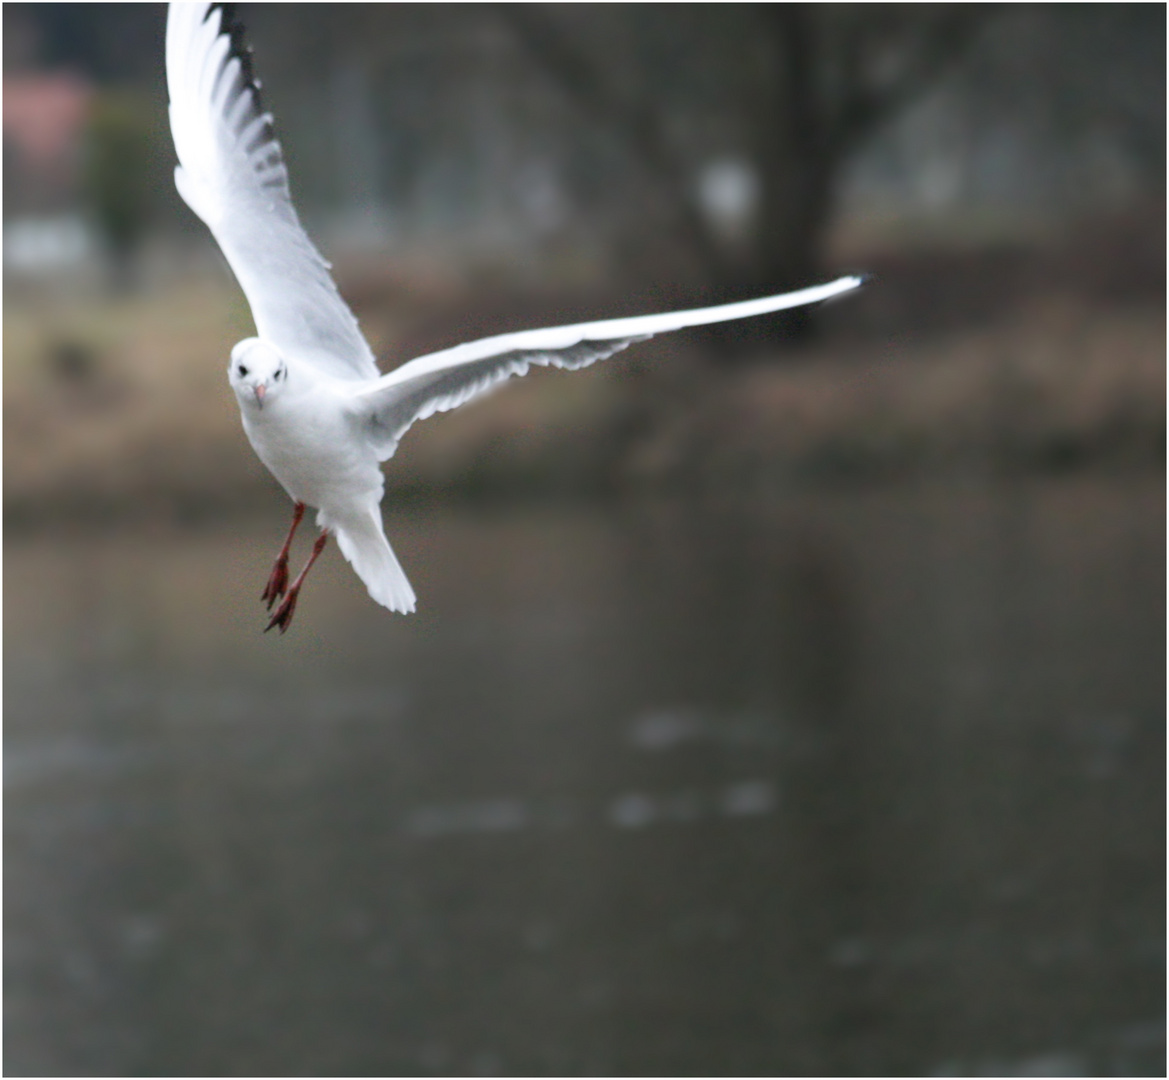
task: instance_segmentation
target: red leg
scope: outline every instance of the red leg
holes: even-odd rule
[[[262,595],[262,600],[267,602],[270,611],[273,605],[286,591],[288,579],[288,558],[293,537],[303,517],[306,508],[304,502],[296,502],[294,509],[292,523],[285,541],[276,559],[267,584]]]
[[[265,630],[266,632],[275,626],[279,626],[281,633],[285,632],[290,624],[294,613],[300,589],[309,570],[325,546],[329,535],[327,531],[323,531],[315,542],[309,558],[302,570],[288,590],[287,595],[277,609]]]

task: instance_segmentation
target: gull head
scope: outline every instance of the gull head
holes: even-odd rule
[[[258,338],[252,337],[239,342],[232,350],[228,373],[230,382],[243,408],[262,409],[278,398],[288,381],[288,369],[283,357],[272,345]]]

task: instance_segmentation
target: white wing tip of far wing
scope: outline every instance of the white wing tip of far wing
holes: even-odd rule
[[[821,302],[858,288],[868,279],[864,276],[853,274],[843,276],[831,282],[792,292],[704,308],[655,315],[616,319],[562,328],[551,333],[570,334],[577,331],[585,340],[601,340],[623,337],[641,336],[751,317]]]

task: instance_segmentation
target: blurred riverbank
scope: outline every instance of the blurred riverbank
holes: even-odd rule
[[[1120,233],[1110,249],[1099,243],[1073,257],[1066,249],[966,254],[856,255],[879,273],[865,293],[822,312],[821,331],[811,343],[766,349],[726,363],[698,333],[652,340],[584,373],[536,372],[481,401],[413,429],[386,470],[388,488],[398,499],[458,495],[593,494],[633,489],[749,491],[794,482],[883,478],[948,470],[1000,473],[1082,469],[1163,469],[1165,454],[1165,340],[1164,267]],[[64,516],[232,512],[275,487],[246,444],[224,373],[229,347],[252,330],[244,299],[225,271],[174,278],[119,297],[9,290],[5,311],[5,513],[10,524]],[[351,262],[338,272],[384,369],[425,351],[497,331],[679,305],[671,299],[508,293],[397,272],[393,278]]]

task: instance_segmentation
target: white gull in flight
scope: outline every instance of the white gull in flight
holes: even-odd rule
[[[255,451],[294,502],[293,521],[261,597],[273,613],[266,629],[289,627],[305,575],[332,535],[375,601],[396,612],[413,612],[416,596],[384,535],[380,506],[384,483],[380,468],[413,422],[467,402],[505,379],[525,374],[532,365],[580,369],[657,333],[754,316],[822,301],[859,286],[856,275],[791,293],[703,309],[610,320],[499,335],[420,357],[382,375],[353,315],[337,291],[327,264],[301,227],[290,196],[288,176],[270,114],[263,112],[241,28],[221,4],[171,3],[167,20],[166,57],[170,123],[178,159],[174,180],[181,196],[212,232],[248,299],[257,333],[232,348],[228,378],[240,404],[244,429]],[[300,575],[289,585],[288,550],[307,506],[316,507],[320,534]]]

